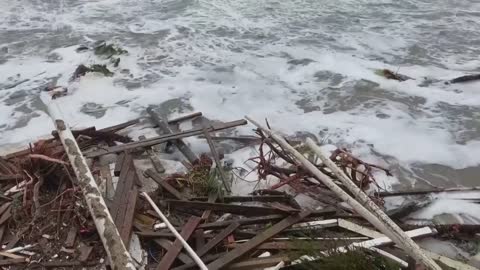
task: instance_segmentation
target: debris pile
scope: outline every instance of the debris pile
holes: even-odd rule
[[[338,149],[327,157],[311,139],[306,142],[289,141],[249,119],[257,127],[255,136],[211,135],[216,132],[248,124],[244,119],[225,123],[209,122],[199,112],[166,121],[149,107],[148,116],[103,129],[93,127],[71,131],[81,152],[76,154],[65,133],[70,130],[57,118],[57,130],[52,132],[52,138],[35,142],[26,149],[0,157],[0,266],[12,269],[53,269],[82,267],[96,269],[107,267],[124,269],[350,269],[396,269],[423,265],[430,269],[442,269],[439,265],[460,269],[477,269],[462,262],[445,257],[420,248],[412,239],[436,235],[437,231],[434,227],[407,227],[398,219],[393,220],[383,212],[383,196],[396,196],[382,190],[367,197],[366,191],[376,182],[373,171],[379,170],[391,175],[388,170],[356,158],[347,149]],[[279,180],[267,189],[252,190],[250,194],[237,195],[231,186],[237,176],[225,162],[217,141],[236,140],[248,144],[258,144],[258,156],[249,160],[255,162],[258,181],[273,178]],[[192,136],[203,138],[210,151],[206,153],[195,153],[184,139]],[[137,131],[147,123],[161,135],[148,138],[142,135],[138,139],[127,136],[129,129]],[[183,170],[173,170],[170,161],[161,157],[176,150],[183,154]],[[320,207],[311,208],[299,203],[293,194],[303,194],[321,203]],[[179,130],[179,122],[199,120],[201,124],[185,131]],[[126,250],[125,261],[111,253],[114,245]],[[475,234],[478,230],[455,230],[459,234]],[[87,159],[88,168],[81,169],[83,157]],[[102,47],[102,51],[113,55],[108,47]],[[94,183],[86,184],[91,173]],[[100,192],[101,198],[94,197],[96,190]],[[95,208],[105,203],[107,209]]]

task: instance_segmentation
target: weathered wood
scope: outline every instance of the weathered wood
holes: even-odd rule
[[[5,202],[7,203],[3,203],[1,207],[0,205],[0,215],[1,215],[10,207],[11,203],[12,202]]]
[[[162,258],[159,264],[156,269],[159,270],[166,270],[170,269],[171,266],[180,252],[182,248],[182,243],[177,239],[174,243],[171,249],[167,251],[167,252]],[[197,217],[191,217],[187,222],[183,228],[180,234],[185,240],[189,240],[188,239],[192,234],[195,230],[201,220],[201,218]]]
[[[208,263],[213,261],[226,254],[227,253],[218,253],[216,254],[210,254],[203,257],[202,260],[204,263]],[[198,269],[198,267],[196,263],[192,262],[191,263],[185,264],[184,265],[173,268],[170,270],[181,270],[194,269]]]
[[[223,268],[248,252],[254,249],[266,241],[290,226],[302,220],[308,216],[312,212],[307,210],[294,215],[289,216],[277,223],[271,227],[260,233],[249,241],[245,243],[240,245],[236,248],[229,252],[224,256],[218,259],[211,263],[207,266],[209,270],[215,270]]]
[[[346,220],[339,219],[338,222],[340,227],[344,228],[357,233],[367,236],[371,238],[382,238],[386,236],[379,232],[363,226],[354,223]],[[425,254],[434,260],[439,261],[455,269],[470,270],[479,270],[479,269],[459,261],[454,260],[450,258],[434,253],[425,249],[421,249]]]
[[[116,132],[123,129],[136,124],[140,122],[140,118],[132,120],[122,123],[112,126],[98,130],[98,131],[108,133],[112,132]]]
[[[12,216],[11,211],[11,206],[9,206],[2,215],[0,219],[0,226],[1,226]]]
[[[61,107],[50,99],[52,98],[44,92],[41,96],[42,101],[47,105],[52,119],[58,132],[59,136],[74,172],[79,186],[82,191],[90,213],[95,225],[98,234],[101,240],[108,257],[110,265],[113,269],[135,269],[133,262],[128,251],[122,241],[119,233],[116,227],[101,193],[90,170],[86,160],[81,151],[70,129],[64,121],[58,116],[62,115],[57,109]]]
[[[146,199],[155,211],[159,216],[161,220],[165,223],[169,230],[174,234],[177,239],[186,250],[201,270],[208,270],[208,269],[204,263],[182,236],[173,226],[167,218],[161,211],[151,198],[146,192],[142,192],[142,196]],[[197,224],[194,226],[197,227],[199,222],[201,222],[201,218],[197,218],[198,220]]]
[[[124,145],[113,146],[106,149],[102,149],[90,152],[83,154],[88,158],[92,158],[111,153],[115,153],[137,148],[147,147],[167,142],[172,140],[179,139],[202,134],[204,128],[198,128],[185,131],[159,136],[152,138],[147,139],[144,141],[135,142],[123,144]],[[209,132],[222,130],[231,128],[246,124],[247,122],[244,120],[239,120],[220,124],[214,124],[210,127],[208,129]]]
[[[405,235],[405,233],[379,209],[377,205],[370,200],[366,194],[355,185],[330,159],[325,157],[319,147],[311,139],[307,138],[307,144],[335,174],[341,181],[357,198],[361,199],[362,204],[356,200],[341,188],[328,176],[323,173],[313,164],[279,135],[270,130],[263,127],[261,125],[247,117],[248,120],[272,138],[286,151],[295,157],[295,161],[311,173],[320,181],[339,196],[339,197],[380,230],[388,236],[395,240],[395,242],[401,246],[413,257],[421,262],[430,269],[437,270],[441,269],[435,262],[423,254],[416,243]],[[329,164],[333,164],[332,168]]]
[[[146,151],[149,156],[150,160],[151,161],[153,166],[157,172],[158,173],[164,173],[166,170],[157,154],[155,152],[153,148],[154,147],[148,147]],[[143,141],[147,139],[146,138],[144,135],[140,135],[142,136],[139,136],[139,141]]]
[[[217,245],[241,225],[237,222],[234,222],[229,226],[222,231],[212,239],[211,240],[207,242],[207,244],[197,251],[197,254],[201,257],[206,254]]]
[[[194,113],[193,113],[182,116],[169,120],[168,119],[168,124],[173,125],[178,124],[180,122],[202,116],[202,112],[196,112]]]
[[[16,174],[12,175],[0,175],[0,180],[1,182],[14,181],[18,181],[23,179],[22,175]]]
[[[166,181],[163,178],[163,177],[158,174],[151,169],[147,169],[144,173],[146,176],[151,178],[165,190],[179,200],[186,200],[186,198],[178,191]]]
[[[94,247],[83,244],[79,249],[79,253],[78,260],[81,262],[86,262],[90,256],[93,250],[93,248]]]
[[[117,155],[117,159],[115,163],[114,172],[114,176],[120,176],[120,172],[122,171],[122,167],[124,166],[124,161],[127,154],[125,153],[121,153]]]
[[[456,192],[460,192],[479,191],[480,187],[456,187],[454,188],[446,188],[424,189],[419,189],[407,191],[390,191],[376,192],[375,195],[378,196],[382,197],[401,196],[405,196],[422,195],[434,193],[440,193],[447,192],[445,193]]]
[[[176,200],[165,200],[165,202],[175,207],[182,208],[193,208],[201,210],[212,210],[216,212],[225,212],[242,215],[249,216],[255,216],[275,214],[285,214],[285,215],[293,213],[298,212],[298,210],[292,211],[285,211],[280,209],[267,207],[255,206],[250,206],[227,204],[218,203],[198,202],[184,201]]]
[[[71,226],[73,227],[70,227],[65,243],[65,247],[68,248],[70,248],[74,246],[78,230],[76,226]]]
[[[194,164],[198,159],[198,158],[182,139],[173,139],[175,140],[171,140],[171,141],[187,159],[191,164]],[[148,107],[147,112],[150,116],[152,120],[159,128],[164,134],[173,134],[173,132],[165,121],[162,120],[159,115],[155,113],[152,107]]]
[[[289,203],[291,198],[290,196],[280,195],[268,195],[264,196],[258,195],[254,195],[250,196],[224,196],[218,201],[226,203],[239,202],[282,202]],[[190,198],[190,201],[207,201],[208,197],[203,196],[201,197],[196,197]]]
[[[13,265],[26,263],[26,259],[6,259],[4,260],[0,260],[0,266],[8,266]]]
[[[281,262],[286,262],[290,261],[290,260],[287,255],[274,255],[276,256],[262,257],[245,260],[240,262],[234,263],[227,267],[226,269],[231,270],[244,270],[261,269],[269,267],[274,266]]]
[[[119,229],[120,234],[124,243],[127,248],[129,247],[131,236],[134,219],[137,200],[138,194],[138,190],[136,186],[132,186],[134,187],[129,191],[128,198],[128,205],[125,211],[125,215],[123,219],[123,223],[122,224],[121,229]]]
[[[419,246],[395,223],[384,213],[382,209],[365,194],[365,192],[352,182],[349,178],[330,158],[325,155],[317,144],[311,139],[307,137],[307,144],[330,170],[334,173],[344,186],[355,196],[356,200],[351,197],[340,188],[334,184],[332,180],[321,172],[312,164],[307,159],[305,164],[317,177],[320,180],[335,192],[353,208],[373,225],[393,240],[396,244],[400,246],[411,256],[424,265],[429,269],[436,270],[441,270],[440,266],[434,261],[423,253]],[[296,152],[303,158],[302,154]]]
[[[195,248],[198,255],[198,250],[199,250],[205,245],[205,241],[204,230],[202,229],[197,229],[195,232],[194,236],[195,238]]]
[[[218,171],[224,187],[226,191],[230,193],[231,191],[226,175],[220,160],[219,156],[209,132],[205,129],[204,128],[203,133],[208,143],[210,150],[215,162],[217,171]]]
[[[155,239],[154,242],[164,249],[164,250],[168,252],[170,249],[174,248],[173,244],[174,243],[166,239]],[[190,262],[194,263],[186,253],[180,252],[177,256],[178,259],[184,263],[190,263]]]

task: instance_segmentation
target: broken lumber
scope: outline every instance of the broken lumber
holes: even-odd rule
[[[288,152],[294,156],[297,162],[314,175],[320,181],[339,196],[342,200],[348,204],[377,228],[381,230],[386,235],[390,237],[400,246],[404,247],[406,251],[410,255],[427,266],[430,270],[441,270],[441,268],[432,260],[422,253],[418,245],[405,235],[405,233],[382,212],[375,215],[373,214],[341,188],[329,177],[323,173],[313,164],[280,136],[269,129],[263,127],[255,121],[247,117],[248,120],[273,139]],[[351,184],[356,189],[352,192],[355,194],[360,193],[366,196],[362,191],[350,181],[345,182],[348,188]],[[307,138],[307,144],[316,152],[318,147],[312,140]],[[363,205],[372,201],[370,200],[362,200]],[[381,221],[377,215],[381,215],[383,213],[382,219]],[[390,223],[384,224],[385,220],[390,220]]]
[[[194,164],[198,159],[198,158],[182,139],[178,138],[179,139],[170,140],[187,159],[191,164]],[[155,113],[152,107],[148,107],[146,112],[150,115],[151,119],[159,128],[164,134],[173,134],[173,132],[165,121],[162,120],[159,115]]]
[[[111,265],[112,269],[129,269],[134,270],[135,268],[129,253],[124,245],[116,226],[92,174],[82,153],[70,129],[67,125],[59,116],[61,112],[54,110],[59,108],[58,104],[51,105],[49,95],[43,95],[42,99],[49,109],[50,115],[54,123],[69,160],[77,178],[78,185],[80,186],[92,218],[95,224],[98,234],[101,239]]]
[[[159,270],[169,270],[171,266],[174,262],[180,252],[182,248],[182,244],[179,239],[176,239],[172,246],[162,258],[158,265],[156,269]],[[188,240],[195,230],[201,220],[199,217],[192,216],[188,220],[182,229],[180,234],[183,239]]]
[[[199,135],[203,133],[203,128],[199,128],[186,131],[159,136],[152,138],[147,139],[143,141],[139,141],[111,147],[105,149],[101,149],[91,152],[85,153],[85,158],[92,158],[107,154],[120,152],[141,147],[147,147],[167,142],[176,139],[186,138],[187,137]],[[244,119],[220,124],[212,124],[208,129],[209,132],[222,130],[232,128],[237,126],[244,125],[247,123]]]
[[[152,179],[164,189],[172,195],[179,200],[186,200],[186,198],[177,190],[172,186],[164,179],[160,175],[153,171],[153,169],[149,168],[144,173],[144,174]]]
[[[456,83],[460,83],[472,81],[476,80],[480,80],[480,74],[477,74],[473,75],[467,75],[455,78],[449,81],[449,82],[453,84]]]
[[[379,208],[377,204],[370,199],[365,193],[365,192],[352,182],[344,172],[331,160],[325,155],[317,144],[311,139],[307,137],[307,144],[309,147],[335,175],[341,182],[355,197],[361,204],[357,203],[350,204],[357,212],[363,216],[377,228],[392,239],[395,243],[401,247],[411,256],[430,269],[442,269],[432,259],[425,255],[417,244],[394,222]],[[321,172],[317,168],[317,172]]]
[[[172,200],[165,200],[165,202],[175,207],[192,209],[193,208],[201,210],[212,210],[216,212],[224,212],[241,215],[248,216],[255,216],[277,214],[282,214],[287,215],[293,213],[298,212],[298,210],[286,211],[280,209],[267,207],[257,206],[251,206],[228,204],[219,203],[197,202],[190,201]]]
[[[203,262],[185,240],[178,232],[169,221],[166,217],[157,206],[146,192],[142,192],[141,194],[145,197],[152,207],[162,220],[167,226],[168,228],[175,236],[186,250],[188,253],[197,264],[201,270],[208,270],[208,269]],[[198,222],[200,222],[200,218]]]
[[[286,217],[286,218],[260,233],[249,241],[240,245],[236,248],[229,252],[224,256],[216,260],[208,265],[208,270],[217,270],[222,268],[226,266],[245,254],[251,250],[257,247],[263,243],[277,234],[281,232],[285,229],[307,217],[312,211],[303,211],[297,214]]]
[[[268,195],[264,196],[256,195],[253,195],[249,196],[223,196],[218,200],[225,203],[238,202],[280,202],[289,203],[291,198],[290,196],[284,195]],[[196,197],[190,198],[190,201],[208,201],[208,197],[204,196],[200,197]]]
[[[419,195],[429,194],[433,193],[454,192],[461,192],[476,191],[480,191],[480,187],[457,187],[453,188],[444,188],[426,189],[422,189],[406,191],[390,191],[376,192],[375,195],[382,197],[400,196]]]
[[[224,169],[220,161],[219,155],[216,149],[212,139],[209,133],[206,129],[205,130],[204,128],[203,133],[207,141],[212,155],[214,159],[216,165],[216,169],[217,169],[224,186],[225,189],[229,194],[231,191]]]

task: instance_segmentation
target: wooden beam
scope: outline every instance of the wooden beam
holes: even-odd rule
[[[290,197],[285,195],[268,195],[264,196],[258,195],[253,195],[251,196],[223,196],[223,197],[219,199],[219,201],[224,203],[239,202],[282,202],[289,203],[290,199]],[[203,196],[201,197],[196,197],[190,198],[190,201],[207,201],[209,197]]]
[[[174,243],[172,248],[163,256],[159,264],[155,270],[169,270],[171,266],[182,249],[183,247],[181,242],[177,238]],[[187,221],[180,234],[186,241],[191,236],[200,222],[201,218],[193,216]]]
[[[115,163],[114,172],[114,176],[120,176],[120,172],[122,171],[122,168],[124,165],[125,156],[128,155],[124,152],[123,152],[119,154],[118,153],[117,158]]]
[[[226,269],[231,270],[241,270],[262,269],[268,267],[274,266],[281,262],[286,262],[290,261],[289,257],[286,255],[274,255],[276,256],[262,257],[245,260],[240,262],[234,263],[227,267]]]
[[[166,239],[155,239],[154,242],[164,249],[167,253],[170,249],[174,248],[173,244],[174,243]],[[180,252],[177,256],[177,258],[181,261],[186,264],[191,262],[195,264],[186,253]]]
[[[226,191],[230,193],[231,191],[226,175],[220,160],[219,156],[209,132],[205,129],[204,128],[203,132],[210,148],[211,153],[214,158],[215,164],[216,164],[216,168],[218,172],[223,183],[223,185]]]
[[[144,141],[139,141],[111,147],[90,152],[83,154],[88,158],[92,158],[111,153],[115,153],[137,148],[147,147],[167,142],[172,140],[184,138],[199,135],[203,133],[203,128],[198,128],[185,131],[164,135],[152,138],[147,139]],[[212,124],[212,126],[208,128],[209,132],[222,130],[231,128],[247,124],[246,120],[239,120],[220,124]]]
[[[217,245],[241,225],[237,222],[235,222],[231,224],[212,239],[206,243],[206,245],[201,248],[201,249],[197,251],[197,255],[201,257],[207,253]]]
[[[178,191],[166,181],[163,178],[163,177],[156,173],[153,169],[149,168],[144,173],[146,176],[151,178],[165,190],[179,200],[186,200],[186,198]]]
[[[171,140],[171,141],[178,149],[187,159],[191,164],[194,164],[198,159],[198,158],[182,139],[178,138],[179,139]],[[148,107],[147,112],[150,116],[152,121],[156,124],[163,133],[164,134],[173,134],[173,132],[168,125],[163,119],[161,119],[159,115],[155,113],[152,107]]]
[[[285,215],[293,213],[298,212],[298,210],[292,211],[285,211],[280,209],[267,207],[257,206],[250,206],[227,204],[218,203],[198,202],[184,201],[176,200],[164,200],[169,204],[175,207],[182,208],[193,208],[201,210],[212,210],[216,212],[226,212],[234,214],[249,216],[254,216],[276,214],[285,214]]]
[[[224,253],[210,254],[203,257],[202,260],[203,262],[208,263],[213,261],[225,255],[226,253],[225,251]],[[184,264],[184,265],[173,268],[170,270],[181,270],[194,269],[198,269],[198,268],[197,264],[193,262],[193,263]]]
[[[13,174],[11,175],[0,175],[0,181],[2,182],[13,181],[22,180],[23,178],[23,176],[18,174]]]
[[[207,265],[209,270],[216,270],[221,269],[260,245],[277,234],[281,232],[285,229],[307,217],[311,212],[307,210],[294,215],[289,216],[256,236],[249,241],[245,243],[240,245],[236,248],[222,257]]]

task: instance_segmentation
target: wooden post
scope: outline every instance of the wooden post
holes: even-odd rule
[[[76,176],[78,183],[81,188],[90,213],[95,224],[98,234],[101,239],[111,265],[112,269],[135,269],[132,259],[123,242],[97,185],[84,157],[71,131],[60,117],[60,113],[56,111],[57,103],[52,106],[48,106],[50,115],[54,122],[60,139],[64,147]],[[47,97],[43,100],[45,104],[50,104],[47,99],[51,97]]]
[[[431,259],[426,256],[420,249],[416,243],[412,240],[402,231],[400,232],[396,230],[391,225],[393,224],[386,224],[368,210],[360,203],[353,198],[347,193],[333,182],[331,178],[324,174],[314,165],[280,136],[268,129],[262,127],[261,125],[247,117],[248,120],[272,138],[287,151],[291,153],[302,166],[309,171],[320,181],[339,196],[344,201],[352,207],[355,211],[361,215],[373,225],[390,238],[398,245],[405,249],[407,253],[424,264],[431,270],[441,270],[441,268]]]

